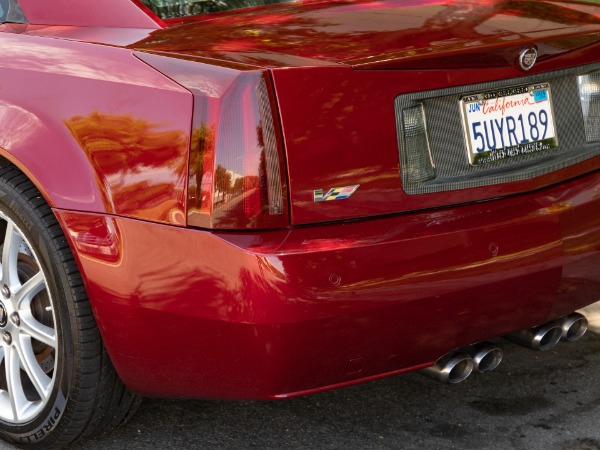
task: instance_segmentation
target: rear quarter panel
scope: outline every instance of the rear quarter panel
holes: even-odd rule
[[[99,2],[91,2],[64,0],[55,0],[49,2],[34,0],[20,0],[19,3],[30,24],[44,24],[90,26],[105,26],[139,28],[159,28],[162,22],[142,6],[140,2],[133,0],[103,0]]]
[[[8,33],[0,26],[0,45],[3,54],[0,60],[0,153],[26,173],[35,183],[52,207],[65,209],[107,213],[181,225],[185,224],[185,190],[192,105],[191,94],[134,57],[129,50],[71,41]]]

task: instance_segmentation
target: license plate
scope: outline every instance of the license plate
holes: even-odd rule
[[[516,87],[466,96],[461,99],[461,109],[469,160],[470,164],[475,166],[500,161],[507,159],[555,149],[558,147],[552,104],[552,97],[549,83],[539,83],[532,85]]]

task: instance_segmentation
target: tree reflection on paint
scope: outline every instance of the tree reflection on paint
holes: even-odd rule
[[[262,128],[260,123],[256,130],[259,158],[257,175],[234,172],[232,168],[215,162],[215,126],[208,127],[204,122],[192,132],[190,167],[189,172],[188,201],[190,214],[194,223],[200,226],[212,226],[207,220],[210,213],[214,222],[224,226],[228,224],[238,227],[246,227],[254,223],[262,205],[268,205],[265,147],[262,136]],[[255,173],[256,167],[246,167],[250,173]],[[203,215],[207,219],[197,219],[199,214]]]
[[[207,126],[205,123],[201,123],[198,127],[193,129],[192,133],[191,142],[189,174],[188,199],[190,208],[195,209],[205,209],[210,207],[210,200],[209,196],[212,189],[212,173],[205,175],[205,168],[213,167],[215,154],[215,143],[216,125]]]
[[[600,25],[600,17],[567,5],[536,1],[494,0],[451,0],[444,2],[422,1],[420,5],[409,5],[399,0],[388,1],[354,1],[290,3],[257,10],[244,11],[216,16],[198,26],[194,24],[173,27],[155,32],[145,39],[131,46],[135,48],[180,52],[184,54],[224,59],[248,64],[281,66],[290,64],[293,58],[309,58],[315,60],[355,63],[364,59],[410,51],[457,50],[467,48],[477,41],[489,44],[510,42],[518,36],[527,37],[549,27]],[[503,27],[504,20],[510,20],[510,30]]]
[[[187,162],[188,134],[180,130],[174,130],[163,124],[153,124],[143,119],[125,115],[113,115],[96,112],[86,116],[76,116],[64,122],[85,153],[94,169],[107,211],[118,214],[142,217],[165,222],[185,223],[183,191]]]

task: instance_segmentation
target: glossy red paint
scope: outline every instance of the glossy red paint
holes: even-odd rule
[[[279,133],[274,126],[277,121],[273,114],[275,110],[274,96],[269,75],[266,71],[251,70],[247,67],[232,68],[209,65],[202,60],[196,61],[136,52],[136,56],[190,90],[194,96],[194,108],[189,163],[187,224],[205,228],[235,229],[254,228],[280,228],[288,225],[287,189],[282,145]]]
[[[220,14],[215,18],[199,17],[187,24],[153,32],[147,38],[132,44],[131,48],[174,53],[271,68],[279,108],[288,165],[291,224],[302,224],[380,215],[475,201],[537,189],[600,168],[598,159],[532,179],[507,184],[428,195],[405,195],[399,178],[398,139],[393,108],[393,99],[402,94],[525,76],[516,62],[516,56],[525,46],[536,44],[540,59],[529,75],[596,62],[600,50],[599,37],[600,19],[596,6],[577,3],[487,1],[474,3],[469,1],[433,2],[358,2],[310,2],[276,5],[271,8]],[[314,203],[314,190],[353,185],[361,186],[351,198],[343,202]],[[301,90],[297,86],[315,87]]]
[[[127,50],[105,47],[95,48],[94,58],[89,58],[89,44],[17,34],[2,33],[3,57],[0,62],[2,93],[0,104],[3,128],[0,138],[0,152],[29,175],[52,205],[60,208],[109,213],[181,225],[185,224],[185,191],[192,105],[192,97],[190,93],[137,59]]]
[[[84,27],[99,27],[106,26],[111,27],[157,29],[164,23],[151,14],[137,1],[125,0],[104,0],[100,2],[88,2],[65,0],[54,0],[50,2],[42,2],[35,0],[18,0],[20,5],[29,23],[33,24],[70,25]]]
[[[423,195],[406,195],[401,186],[394,98],[403,93],[457,86],[479,82],[521,77],[523,72],[513,68],[466,70],[363,71],[346,68],[313,68],[309,69],[273,69],[274,84],[277,92],[288,163],[288,170],[293,224],[303,224],[377,215],[457,204],[524,192],[552,184],[600,168],[600,158],[591,159],[581,164],[534,178],[511,183]],[[348,199],[341,202],[314,203],[313,190],[359,184],[360,188]],[[600,47],[592,46],[569,56],[580,64],[591,63],[600,51]],[[560,63],[550,60],[545,64],[540,64],[534,70],[543,71]],[[319,86],[306,92],[296,86]],[[311,171],[305,171],[306,164],[311,164]]]
[[[0,25],[0,154],[29,176],[55,210],[77,258],[106,346],[123,381],[133,390],[148,395],[236,398],[273,398],[304,394],[427,366],[451,349],[548,321],[600,298],[600,198],[598,192],[600,156],[542,176],[512,183],[426,195],[405,195],[401,183],[394,99],[400,94],[523,77],[513,55],[517,49],[536,44],[541,56],[530,75],[598,62],[599,7],[580,2],[520,1],[307,1],[161,23],[129,0],[108,0],[88,8],[57,0],[51,6],[32,0],[20,0],[31,25]],[[265,119],[257,111],[256,82],[264,82],[282,178],[283,213],[269,222],[253,222],[232,214],[217,218],[203,195],[215,197],[217,158],[199,146],[213,141],[233,112],[232,141],[222,149],[237,158],[241,132],[253,148],[247,153],[250,176],[261,178],[260,143]],[[360,184],[360,190],[343,202],[314,203],[314,190]],[[185,226],[235,228],[243,231],[203,230]],[[222,167],[232,172],[239,162],[223,159]]]
[[[188,18],[189,23],[156,31],[143,41],[131,45],[136,48],[206,57],[265,67],[299,67],[333,65],[348,65],[365,68],[438,68],[515,66],[516,60],[513,51],[528,43],[539,44],[541,61],[598,41],[594,33],[600,32],[600,17],[594,5],[571,2],[493,0],[489,1],[465,0],[438,1],[424,0],[413,1],[397,0],[378,1],[366,0],[353,0],[292,2],[261,8]]]
[[[108,216],[56,211],[78,256],[105,342],[120,375],[129,387],[141,393],[154,395],[241,398],[271,398],[306,393],[427,365],[453,348],[545,322],[596,300],[600,295],[600,219],[594,212],[600,208],[600,195],[597,190],[600,174],[596,172],[565,184],[526,195],[443,210],[345,224],[256,233],[215,233],[182,229]],[[348,373],[348,363],[355,358],[364,358],[364,367],[357,373]],[[178,370],[158,370],[161,366]]]
[[[55,38],[91,43],[95,43],[109,45],[119,47],[123,47],[148,37],[154,30],[150,29],[134,28],[85,27],[71,26],[31,25],[6,24],[0,26],[5,31],[9,31],[23,35]]]
[[[311,67],[276,69],[272,72],[281,119],[287,157],[292,219],[292,223],[301,224],[385,214],[477,200],[526,191],[555,183],[598,167],[597,159],[531,180],[473,190],[423,196],[406,196],[400,187],[399,166],[393,100],[398,94],[522,76],[523,72],[511,66],[490,69],[416,70],[354,70],[336,63],[333,67]],[[54,48],[77,48],[84,70],[89,62],[82,44],[43,40],[40,36],[100,42],[118,46],[148,35],[146,31],[119,30],[114,32],[110,29],[70,27],[19,27],[19,36],[12,37],[17,45],[42,45],[38,59]],[[530,73],[536,73],[595,62],[600,47],[596,44],[576,48],[587,40],[570,41],[569,50],[539,63]],[[199,76],[208,87],[223,95],[224,72],[237,73],[254,68],[231,61],[218,61],[197,57]],[[313,201],[313,190],[356,184],[362,185],[353,197],[342,204],[332,202],[316,205]],[[152,46],[145,38],[135,44],[127,44],[135,48],[188,52],[176,45],[190,40],[166,33],[180,29],[159,31]],[[190,107],[180,108],[174,101],[156,98],[157,103],[173,105],[163,121],[172,121],[176,112],[180,115],[177,121],[181,130],[187,130],[190,118],[183,113]],[[116,205],[116,213],[152,219],[154,215],[138,212],[149,208],[135,206],[135,197],[125,206]],[[60,197],[80,197],[81,184],[89,185],[88,181],[80,180],[71,188],[63,183],[52,189],[76,191],[67,193],[58,192]],[[107,211],[97,205],[85,205],[60,202],[59,207],[100,212]],[[104,49],[105,57],[125,61],[127,49]],[[176,214],[176,223],[182,223],[185,207],[180,201]],[[172,221],[170,210],[163,208],[159,213],[160,221]],[[179,192],[185,186],[181,178],[173,179],[172,189]],[[122,108],[133,117],[150,109],[145,106],[135,110]],[[318,161],[309,172],[304,169],[305,161]],[[166,48],[162,41],[167,38],[173,40],[175,48]],[[34,178],[38,176],[27,163],[22,165]],[[160,77],[149,71],[145,76],[155,81]],[[320,87],[306,90],[296,88],[305,85]],[[158,87],[170,82],[165,79],[155,82]],[[133,77],[140,77],[140,68],[136,67]],[[61,200],[48,195],[48,199],[53,203]],[[45,183],[37,183],[41,189],[48,189]],[[440,50],[437,54],[438,61],[445,54]],[[193,24],[201,30],[207,24]],[[197,115],[195,129],[201,128]],[[200,226],[211,224],[191,221]],[[192,82],[183,80],[193,90]],[[103,97],[114,95],[107,90]],[[18,151],[8,150],[10,154],[17,155]],[[101,71],[96,78],[106,77]],[[176,177],[186,177],[181,171]],[[122,76],[131,81],[126,72]],[[224,57],[229,55],[206,54]],[[179,89],[173,82],[172,89]],[[93,198],[102,198],[96,193]]]

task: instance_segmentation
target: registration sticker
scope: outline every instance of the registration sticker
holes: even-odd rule
[[[552,105],[550,83],[539,83],[532,85],[516,87],[466,96],[460,99],[465,136],[470,164],[475,166],[540,152],[556,149],[558,145]]]

